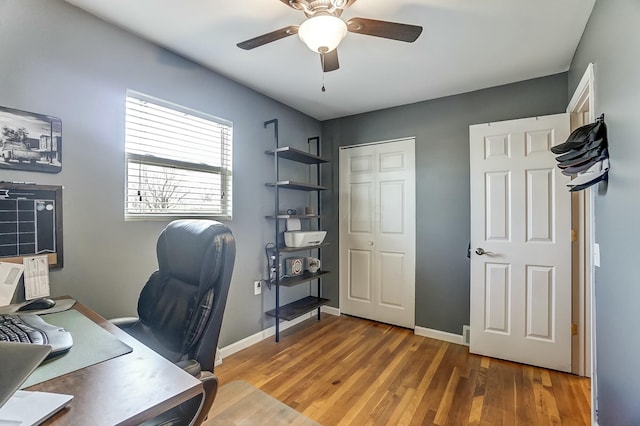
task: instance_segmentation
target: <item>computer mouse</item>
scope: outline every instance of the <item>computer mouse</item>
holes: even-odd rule
[[[48,309],[55,306],[56,302],[50,298],[44,297],[42,298],[38,298],[27,302],[18,309],[19,312],[28,311],[41,310]]]

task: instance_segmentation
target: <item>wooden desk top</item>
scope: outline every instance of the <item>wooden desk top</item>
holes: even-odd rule
[[[59,412],[47,421],[44,425],[137,425],[144,421],[154,417],[183,402],[202,393],[203,389],[201,382],[125,333],[91,310],[77,302],[73,308],[83,314],[133,348],[132,352],[67,374],[30,387],[26,390],[63,393],[75,395],[70,407]]]

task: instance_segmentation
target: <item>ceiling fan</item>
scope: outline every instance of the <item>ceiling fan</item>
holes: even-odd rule
[[[352,18],[346,22],[340,19],[342,12],[353,4],[357,0],[280,0],[281,2],[294,9],[303,11],[307,18],[301,25],[291,25],[236,44],[239,48],[250,50],[295,34],[299,35],[303,42],[313,51],[320,54],[322,68],[325,73],[339,69],[337,47],[348,31],[349,32],[407,42],[414,42],[422,32],[422,27],[413,25],[362,18]]]

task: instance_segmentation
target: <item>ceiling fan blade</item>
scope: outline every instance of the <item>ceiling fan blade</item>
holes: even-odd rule
[[[384,21],[362,18],[351,18],[347,23],[348,31],[355,33],[408,42],[414,42],[421,34],[423,28],[420,26]]]
[[[335,50],[320,55],[321,62],[324,72],[329,72],[337,70],[339,67],[338,56],[337,49],[333,49]]]
[[[292,35],[297,34],[299,26],[297,25],[294,25],[286,27],[259,36],[242,42],[237,44],[238,47],[245,50],[250,50],[255,48],[281,39]]]

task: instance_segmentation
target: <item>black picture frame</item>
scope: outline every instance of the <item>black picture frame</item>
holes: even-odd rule
[[[63,251],[62,186],[57,186],[0,182],[0,261],[18,263],[22,263],[24,257],[43,255],[47,255],[49,267],[53,269],[63,268]]]
[[[49,173],[59,173],[62,168],[62,122],[60,118],[0,106],[0,169],[20,170]]]

